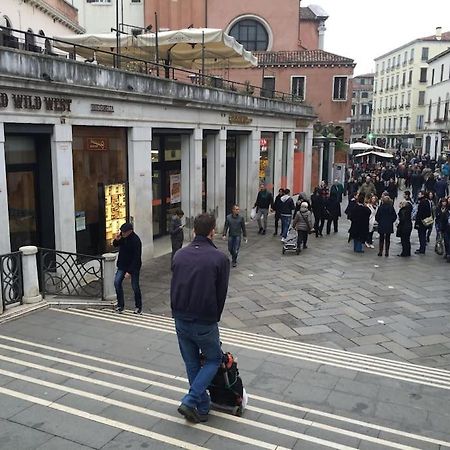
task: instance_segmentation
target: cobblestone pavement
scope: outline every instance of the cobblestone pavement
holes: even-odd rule
[[[400,251],[399,238],[392,237],[390,257],[377,257],[377,249],[365,249],[364,255],[352,252],[352,245],[347,242],[349,223],[344,217],[339,222],[339,232],[322,238],[309,237],[308,248],[298,256],[294,253],[282,255],[280,239],[273,236],[273,216],[269,220],[270,226],[266,235],[258,235],[255,222],[248,225],[249,244],[242,244],[238,267],[232,270],[228,297],[221,324],[227,327],[360,353],[435,367],[450,368],[450,266],[434,253],[434,233],[426,255],[415,255],[410,258],[400,258],[396,256]],[[145,311],[169,315],[170,256],[166,255],[146,263],[142,271],[142,285]],[[412,233],[412,252],[418,247],[417,231]],[[218,237],[215,243],[226,252],[226,243]]]
[[[175,410],[188,387],[171,318],[155,315],[136,316],[129,311],[119,314],[109,310],[43,310],[0,326],[0,449],[5,450],[172,449],[176,448],[225,450],[260,449],[282,450],[291,449],[404,449],[450,450],[450,372],[314,346],[293,341],[222,328],[220,333],[224,348],[238,356],[240,373],[251,400],[242,418],[212,410],[207,423],[190,426]]]

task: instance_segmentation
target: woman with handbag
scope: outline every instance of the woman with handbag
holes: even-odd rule
[[[293,226],[296,230],[298,234],[297,247],[297,253],[299,253],[302,247],[302,245],[305,250],[307,247],[308,234],[313,232],[313,228],[312,215],[308,208],[309,207],[308,203],[305,201],[301,203],[299,211],[296,214],[293,221]]]
[[[373,236],[374,232],[378,229],[378,225],[375,218],[376,213],[378,209],[378,198],[376,195],[372,195],[372,196],[366,199],[366,206],[371,212],[369,220],[369,231],[367,239],[365,244],[367,248],[374,248],[373,241]]]
[[[426,239],[427,231],[433,223],[432,211],[428,200],[425,195],[425,191],[420,191],[418,195],[418,203],[417,212],[415,220],[415,228],[418,232],[419,242],[419,248],[414,252],[417,254],[425,254],[426,246]]]

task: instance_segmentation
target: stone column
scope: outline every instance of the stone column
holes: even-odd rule
[[[312,168],[312,157],[313,135],[313,130],[310,128],[306,134],[304,153],[304,168],[303,187],[303,191],[310,196],[311,192]]]
[[[202,155],[203,133],[203,129],[195,129],[190,136],[182,135],[181,150],[182,154],[181,161],[181,186],[182,208],[185,214],[186,222],[186,229],[185,238],[191,239],[192,235],[194,218],[202,212]]]
[[[107,253],[102,255],[104,259],[103,262],[103,281],[104,285],[103,294],[103,299],[108,301],[112,301],[116,300],[116,296],[114,284],[114,280],[116,269],[116,261],[117,253]]]
[[[295,136],[295,132],[291,131],[288,135],[287,154],[287,171],[286,178],[287,188],[291,189],[291,194],[294,194],[293,190],[294,172],[294,158]]]
[[[23,304],[36,303],[42,300],[42,297],[40,293],[39,288],[37,265],[37,247],[33,246],[25,246],[18,248],[22,253],[23,286]]]
[[[0,228],[2,231],[0,234],[0,254],[9,253],[11,249],[10,244],[9,214],[8,211],[8,197],[7,192],[6,171],[5,148],[4,126],[0,121]]]
[[[279,189],[286,187],[282,181],[282,167],[283,145],[283,132],[279,132],[275,133],[274,154],[274,195],[277,195]]]
[[[129,211],[130,217],[134,225],[135,232],[140,236],[142,243],[142,255],[144,260],[151,258],[153,255],[153,231],[152,208],[152,173],[151,150],[152,131],[150,127],[134,127],[129,130],[128,145],[129,207]]]
[[[252,208],[256,200],[257,195],[259,190],[259,182],[260,160],[260,150],[261,132],[258,130],[253,130],[250,137],[250,143],[248,157],[248,175],[247,182],[249,186],[248,189],[248,198],[247,202],[249,215]]]
[[[328,171],[328,180],[325,181],[327,181],[329,185],[331,185],[333,181],[335,154],[335,142],[330,142],[329,145],[329,150]]]
[[[218,134],[214,135],[208,135],[207,138],[207,211],[215,214],[217,225],[217,229],[221,229],[225,220],[226,208],[225,201],[226,185],[226,144],[227,134],[226,130],[220,130]]]
[[[70,252],[76,252],[75,215],[74,192],[73,160],[72,155],[72,129],[71,125],[65,124],[58,124],[54,126],[54,132],[51,141],[51,153],[53,185],[54,210],[55,222],[55,246],[56,250]]]

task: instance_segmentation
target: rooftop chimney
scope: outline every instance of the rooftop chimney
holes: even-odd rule
[[[436,35],[435,33],[436,40],[440,41],[442,38],[442,27],[436,27]]]
[[[321,21],[318,27],[318,32],[319,38],[318,47],[320,50],[324,50],[324,44],[326,27],[324,21]]]

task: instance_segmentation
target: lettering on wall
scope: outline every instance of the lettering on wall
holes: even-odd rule
[[[231,124],[248,125],[252,123],[253,119],[247,116],[240,114],[235,113],[233,114],[229,114],[229,123]]]
[[[11,103],[15,109],[21,109],[33,111],[41,110],[59,112],[71,112],[72,99],[57,97],[46,97],[24,94],[13,94],[10,96],[6,93],[0,93],[0,108],[6,108]]]
[[[114,107],[113,105],[99,104],[91,104],[91,111],[94,112],[108,112],[113,113],[114,111]]]

